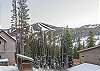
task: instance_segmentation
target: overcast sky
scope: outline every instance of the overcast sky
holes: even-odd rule
[[[69,27],[79,27],[86,24],[96,24],[100,23],[99,18],[100,15],[99,14],[100,11],[99,10],[100,7],[99,6],[100,2],[99,4],[99,0],[28,0],[28,4],[30,11],[28,12],[30,15],[29,17],[31,18],[29,22],[31,24],[35,23],[36,22],[41,22],[57,26],[61,27],[59,26],[63,27],[67,25],[69,25]],[[10,14],[11,8],[11,1],[13,0],[0,0],[0,27],[5,28],[6,28],[10,27],[11,13]]]

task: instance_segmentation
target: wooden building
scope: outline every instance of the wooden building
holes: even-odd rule
[[[0,59],[8,59],[9,61],[10,66],[11,65],[15,63],[15,59],[16,45],[16,40],[10,35],[4,31],[2,30],[0,30]]]
[[[88,48],[78,51],[79,55],[79,56],[81,63],[88,63],[100,65],[100,45],[96,46]]]

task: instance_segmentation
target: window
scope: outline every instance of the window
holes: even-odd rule
[[[83,55],[82,57],[84,57]]]
[[[1,45],[1,40],[0,43]]]
[[[0,58],[1,60],[1,56],[0,54]]]

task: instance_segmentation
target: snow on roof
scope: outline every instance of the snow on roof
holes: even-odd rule
[[[5,30],[0,29],[1,32],[3,32],[15,41],[17,40],[11,36],[11,35],[4,31]]]
[[[34,61],[34,59],[30,57],[25,56],[20,54],[16,54],[18,58],[19,57],[30,61]]]
[[[6,59],[0,59],[0,62],[8,62],[10,60]]]
[[[4,31],[4,33],[5,33],[15,41],[17,40],[11,36],[11,35]]]
[[[0,36],[3,40],[7,42],[7,40],[3,37],[0,35]]]
[[[100,66],[92,64],[86,63],[82,63],[84,64],[81,64],[77,66],[72,67],[66,70],[71,71],[100,71]]]
[[[38,68],[38,69],[33,67],[32,70],[35,71],[60,71],[58,70],[48,68],[46,69],[42,68]]]
[[[96,46],[88,48],[83,49],[76,52],[80,52],[78,53],[82,52],[93,49],[98,48],[100,48],[100,45],[96,45]]]
[[[0,71],[19,71],[18,68],[19,67],[13,66],[0,66]]]

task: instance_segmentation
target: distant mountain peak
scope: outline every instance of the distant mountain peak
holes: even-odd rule
[[[94,28],[100,26],[100,24],[90,24],[82,26],[79,28]]]

